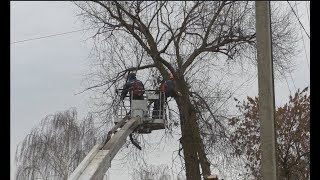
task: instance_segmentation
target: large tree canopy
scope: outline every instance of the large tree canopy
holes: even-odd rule
[[[210,164],[216,165],[215,158],[221,153],[226,153],[226,149],[230,149],[229,143],[226,119],[220,113],[224,112],[221,107],[226,102],[220,98],[230,89],[222,81],[223,77],[215,77],[216,72],[220,71],[231,74],[236,72],[232,65],[238,65],[242,68],[246,65],[256,63],[255,20],[255,9],[254,2],[248,1],[94,1],[92,2],[74,2],[80,9],[85,24],[97,29],[94,35],[95,45],[93,53],[96,65],[89,77],[91,85],[87,88],[96,91],[98,96],[97,112],[104,116],[104,119],[111,119],[115,96],[115,90],[124,84],[124,75],[129,71],[138,71],[138,77],[143,74],[140,79],[144,80],[146,88],[155,89],[158,77],[168,78],[169,74],[173,74],[176,78],[178,90],[182,93],[182,97],[174,98],[177,106],[173,112],[178,112],[168,121],[168,125],[179,125],[181,129],[181,142],[186,171],[187,179],[198,180],[201,174],[205,177],[211,173]],[[273,2],[272,7],[272,35],[274,55],[274,67],[279,73],[284,73],[291,69],[292,62],[290,58],[296,53],[295,43],[297,39],[291,13],[282,8],[280,3]]]

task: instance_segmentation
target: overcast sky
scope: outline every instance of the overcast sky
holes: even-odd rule
[[[73,95],[82,89],[80,84],[86,69],[87,57],[90,49],[84,41],[82,37],[83,33],[79,32],[48,38],[11,44],[11,172],[15,169],[12,163],[17,144],[29,133],[33,127],[37,126],[46,115],[65,110],[71,107],[76,107],[81,118],[87,112],[85,94]],[[29,1],[23,2],[11,2],[11,42],[71,31],[84,28],[78,22],[70,2],[33,2]]]
[[[71,33],[63,35],[16,43],[13,42],[55,34],[77,30],[85,28],[76,16],[76,8],[71,2],[55,1],[51,2],[37,1],[11,1],[11,21],[10,33],[11,49],[10,55],[11,57],[11,110],[10,114],[11,120],[11,146],[11,175],[15,174],[14,156],[17,144],[47,115],[59,111],[63,111],[71,107],[76,107],[79,113],[80,120],[89,111],[88,106],[88,98],[87,94],[73,95],[84,88],[81,82],[88,71],[88,58],[90,51],[91,45],[90,41],[85,41],[89,36],[79,32]],[[275,87],[276,103],[281,104],[285,102],[290,92],[294,92],[298,88],[302,89],[310,84],[309,41],[308,37],[304,33],[304,41],[307,52],[306,54],[303,48],[300,55],[296,57],[296,70],[285,80],[279,80],[275,81]],[[115,179],[119,180],[130,179],[128,170],[122,169],[114,165],[110,174],[112,180]],[[310,23],[308,21],[307,11],[306,6],[307,2],[299,2],[299,13],[301,21],[309,34]],[[158,158],[160,163],[170,162],[171,154],[167,152],[161,153],[157,152],[153,155]],[[299,44],[303,47],[303,41]],[[294,1],[290,3],[294,6]]]

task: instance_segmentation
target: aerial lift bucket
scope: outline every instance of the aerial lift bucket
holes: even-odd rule
[[[150,133],[154,130],[158,130],[165,129],[166,116],[166,112],[165,111],[166,107],[164,101],[164,93],[159,91],[153,90],[143,90],[145,91],[143,100],[136,100],[132,99],[130,104],[130,98],[126,97],[123,101],[123,103],[118,103],[118,105],[115,109],[115,114],[114,123],[116,124],[126,116],[128,116],[131,118],[136,117],[138,116],[142,118],[143,123],[137,128],[136,132],[143,134]],[[155,101],[159,101],[162,106],[160,106],[158,110],[153,109]],[[152,111],[157,111],[158,116],[154,117],[152,117]],[[121,89],[120,89],[116,92],[120,92],[123,90]]]

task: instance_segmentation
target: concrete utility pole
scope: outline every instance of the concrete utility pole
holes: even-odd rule
[[[271,31],[270,5],[270,1],[255,1],[256,9],[256,28],[257,46],[258,68],[258,76],[259,98],[259,107],[260,127],[261,151],[262,155],[261,164],[261,174],[263,180],[277,180],[276,153],[276,141],[275,126],[274,117],[275,113],[274,86],[273,75],[272,54]]]

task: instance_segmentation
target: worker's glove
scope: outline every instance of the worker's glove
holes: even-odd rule
[[[178,96],[182,96],[181,92],[178,91],[177,94]]]

